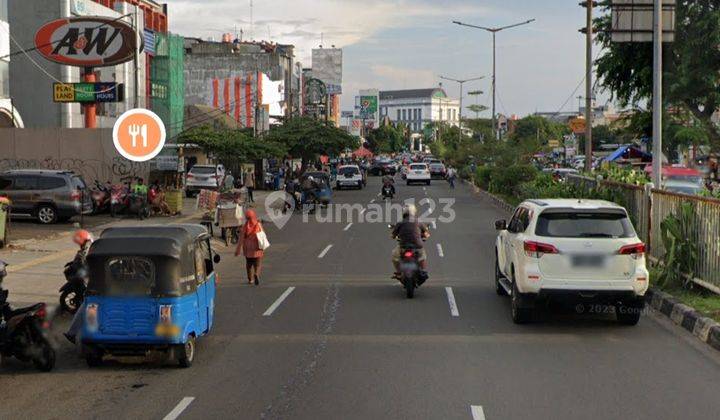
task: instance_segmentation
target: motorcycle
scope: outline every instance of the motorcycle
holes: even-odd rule
[[[124,184],[113,184],[110,189],[110,214],[112,218],[123,212],[126,208],[126,204],[127,200],[128,190]]]
[[[108,181],[106,185],[101,185],[98,180],[94,180],[95,188],[91,192],[91,197],[93,204],[93,213],[98,214],[110,209],[111,201],[111,185]]]
[[[5,357],[14,357],[23,362],[32,362],[37,369],[48,372],[54,368],[56,355],[48,339],[49,322],[46,320],[47,316],[46,304],[40,303],[24,308],[12,309],[7,302],[8,291],[1,288],[2,281],[7,274],[6,263],[0,260],[0,307],[2,311],[0,321],[0,356]]]
[[[390,185],[384,185],[382,188],[382,195],[383,199],[392,199],[394,198],[394,194],[393,189]]]
[[[421,286],[426,281],[428,277],[427,273],[421,267],[418,259],[419,255],[417,250],[408,248],[409,249],[401,249],[400,257],[401,256],[399,268],[400,268],[400,281],[403,285],[406,291],[406,296],[409,300],[414,297],[415,289]]]
[[[147,194],[129,193],[126,199],[126,208],[127,214],[131,214],[137,215],[140,220],[150,217],[150,208],[147,197]]]
[[[75,314],[83,302],[86,288],[88,272],[86,266],[77,260],[73,260],[65,264],[64,274],[67,282],[59,289],[60,295],[59,301],[62,310],[72,314]]]

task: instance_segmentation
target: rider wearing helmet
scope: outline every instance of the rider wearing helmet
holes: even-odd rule
[[[77,252],[74,259],[71,264],[75,267],[86,267],[86,258],[93,240],[91,233],[86,230],[82,229],[77,231],[76,231],[73,237],[73,242],[77,244],[80,248]],[[75,344],[75,339],[82,325],[82,321],[84,314],[85,301],[83,303],[75,314],[68,330],[64,335],[71,343]]]
[[[393,264],[395,271],[395,277],[400,278],[399,270],[400,256],[403,249],[416,249],[418,256],[418,261],[422,270],[427,271],[427,257],[423,245],[423,241],[431,236],[429,230],[425,225],[418,222],[416,218],[417,210],[414,204],[408,204],[403,207],[403,220],[396,224],[392,230],[391,238],[398,240],[398,246],[393,250],[392,257]]]
[[[75,261],[80,262],[84,264],[87,255],[91,244],[92,244],[93,240],[92,234],[86,230],[82,229],[76,231],[73,237],[73,242],[77,244],[80,248],[76,254]]]

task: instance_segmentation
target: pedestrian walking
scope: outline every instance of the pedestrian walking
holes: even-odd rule
[[[254,203],[254,200],[253,191],[255,188],[256,183],[255,182],[255,175],[252,169],[248,169],[245,176],[244,185],[247,188],[249,200]]]
[[[235,252],[235,256],[245,255],[246,263],[246,271],[249,284],[259,285],[262,268],[262,262],[264,255],[264,250],[269,244],[261,223],[253,209],[248,209],[245,213],[246,220],[240,229],[241,233],[241,237],[239,241]]]

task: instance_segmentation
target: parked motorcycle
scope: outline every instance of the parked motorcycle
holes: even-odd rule
[[[137,215],[140,220],[150,217],[150,206],[148,202],[147,194],[131,193],[127,195],[126,202],[126,208],[127,214],[132,215]]]
[[[72,314],[76,312],[82,304],[87,285],[88,271],[86,266],[75,258],[73,261],[66,263],[64,271],[66,282],[59,290],[61,292],[60,297],[60,305],[62,310]]]
[[[8,291],[1,288],[2,280],[7,276],[6,263],[0,260],[0,307],[1,311],[0,326],[0,356],[5,357],[14,357],[23,362],[32,362],[35,367],[42,371],[50,371],[54,368],[56,355],[49,341],[47,331],[50,323],[46,320],[47,315],[46,306],[43,302],[24,308],[12,309],[7,302]]]
[[[93,213],[98,214],[110,210],[111,200],[111,188],[112,186],[109,181],[104,186],[97,180],[94,181],[95,187],[91,192],[91,196],[93,204]]]
[[[115,217],[125,211],[127,202],[128,188],[123,184],[113,184],[110,189],[110,213],[111,217]]]

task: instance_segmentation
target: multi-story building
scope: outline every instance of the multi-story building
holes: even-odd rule
[[[7,127],[22,127],[22,120],[10,97],[9,84],[10,44],[8,19],[7,12],[8,0],[0,0],[0,128]]]
[[[386,117],[394,123],[403,123],[413,132],[422,133],[426,125],[432,122],[443,122],[455,126],[459,125],[459,101],[448,97],[443,88],[436,88],[384,91],[379,91],[379,119],[382,120]]]
[[[70,83],[81,82],[84,70],[79,67],[64,65],[47,60],[32,48],[37,30],[47,22],[65,17],[88,16],[99,16],[113,18],[132,24],[134,20],[138,21],[136,28],[143,40],[144,50],[137,55],[136,60],[113,66],[92,68],[97,81],[123,83],[125,90],[124,101],[115,103],[98,103],[97,108],[97,127],[112,127],[117,117],[126,110],[137,107],[152,108],[151,87],[152,64],[155,53],[155,38],[157,34],[167,32],[167,7],[151,0],[33,0],[33,1],[8,1],[8,18],[11,36],[9,74],[11,79],[10,94],[14,105],[22,115],[26,127],[58,127],[75,128],[84,126],[83,109],[79,103],[54,103],[53,98],[53,82]],[[29,49],[25,55],[24,49]]]
[[[263,42],[250,42],[233,39],[230,34],[225,34],[221,42],[207,41],[196,38],[185,38],[184,79],[186,106],[202,105],[211,107],[232,117],[240,127],[253,127],[261,130],[265,129],[271,120],[297,114],[300,92],[299,72],[294,59],[294,46]],[[198,121],[187,121],[188,124],[194,124]]]

